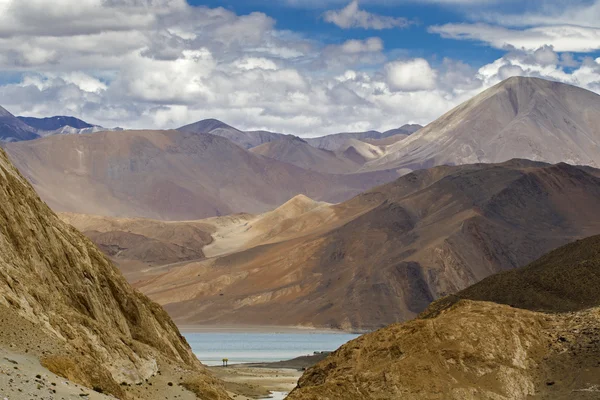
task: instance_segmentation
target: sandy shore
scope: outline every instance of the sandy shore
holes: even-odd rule
[[[259,326],[253,325],[183,325],[178,325],[180,332],[185,333],[300,333],[304,334],[308,333],[323,334],[340,334],[357,333],[340,330],[320,328],[316,328],[299,326],[269,326],[263,325]]]
[[[230,365],[229,367],[213,366],[208,367],[211,372],[220,379],[224,381],[231,397],[237,400],[262,399],[283,399],[285,395],[295,388],[299,379],[302,375],[303,370],[315,364],[325,358],[327,354],[303,356],[291,360],[268,363],[242,364]],[[349,334],[345,331],[298,326],[214,325],[178,325],[179,330],[184,334],[197,333],[254,333],[259,334],[266,333],[271,334],[275,333],[286,334]]]

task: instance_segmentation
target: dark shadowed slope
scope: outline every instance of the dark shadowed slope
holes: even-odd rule
[[[600,305],[600,240],[600,236],[594,236],[569,244],[551,252],[525,267],[494,275],[456,294],[443,299],[433,304],[426,314],[434,313],[462,299],[494,302],[534,311],[553,312],[563,312],[576,311]]]

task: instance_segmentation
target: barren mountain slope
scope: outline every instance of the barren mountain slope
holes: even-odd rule
[[[231,323],[321,326],[348,329],[371,329],[412,318],[434,300],[462,289],[494,273],[524,265],[544,253],[571,240],[600,233],[600,219],[596,211],[600,205],[600,181],[597,170],[560,164],[550,165],[521,160],[514,160],[504,164],[440,167],[415,172],[339,205],[329,206],[318,211],[327,217],[315,228],[275,240],[251,243],[255,246],[236,253],[221,252],[222,256],[174,268],[168,273],[140,283],[137,287],[164,306],[176,320],[182,323]],[[286,224],[302,226],[316,214],[309,212]]]
[[[131,288],[117,269],[90,241],[72,227],[62,222],[39,198],[29,184],[8,161],[4,152],[0,150],[0,280],[0,318],[3,327],[0,331],[0,347],[10,345],[12,351],[29,352],[41,358],[42,364],[52,372],[89,387],[124,398],[135,396],[142,398],[153,398],[150,392],[140,392],[136,384],[156,379],[162,382],[160,390],[175,394],[181,391],[180,387],[166,388],[167,384],[155,376],[160,372],[173,379],[178,368],[182,383],[197,382],[199,394],[211,399],[226,399],[226,395],[220,384],[206,373],[169,317],[162,308]]]
[[[411,135],[399,133],[401,134],[396,134],[392,136],[387,137],[380,139],[363,139],[364,142],[371,144],[375,146],[388,146],[396,143],[409,137]]]
[[[168,270],[191,260],[197,261],[209,257],[214,257],[237,252],[262,244],[282,241],[312,232],[319,231],[335,217],[330,204],[314,201],[300,194],[273,211],[258,215],[240,214],[194,221],[169,222],[137,218],[117,218],[68,213],[59,213],[60,218],[80,230],[117,264],[127,279],[131,282],[161,274]]]
[[[270,158],[292,164],[304,169],[326,173],[342,174],[355,172],[361,167],[363,163],[357,163],[348,158],[344,157],[343,154],[337,154],[331,151],[319,149],[308,144],[305,140],[295,137],[286,137],[286,138],[266,143],[251,149],[251,152]]]
[[[567,245],[544,256],[526,267],[495,275],[459,293],[436,302],[418,319],[402,325],[394,325],[364,336],[342,347],[325,360],[305,373],[297,388],[289,397],[293,400],[324,399],[377,399],[390,398],[423,399],[543,399],[564,400],[597,398],[600,385],[600,367],[597,361],[600,356],[600,298],[597,287],[600,276],[600,237],[596,236]],[[522,308],[565,312],[565,314],[545,314],[527,311]],[[511,307],[483,301],[492,301],[513,305]]]
[[[501,162],[514,158],[522,158],[553,163],[562,162],[600,167],[600,95],[577,87],[535,78],[513,77],[495,86],[457,107],[408,138],[388,148],[385,156],[366,165],[365,170],[400,168],[418,169],[441,165],[453,165],[473,163],[490,163]]]
[[[173,131],[125,131],[121,132],[102,132],[91,135],[55,136],[34,141],[6,144],[6,150],[15,164],[33,184],[40,195],[54,210],[79,213],[123,217],[142,217],[169,220],[187,220],[243,212],[257,213],[271,209],[298,194],[305,194],[314,199],[334,202],[346,200],[363,190],[397,178],[396,171],[388,171],[355,175],[331,175],[307,171],[292,165],[253,154],[223,138],[208,134],[196,134]]]
[[[551,315],[513,308],[492,303],[463,301],[433,318],[416,320],[403,324],[397,324],[363,336],[343,346],[323,361],[306,371],[295,390],[287,398],[291,400],[361,400],[382,399],[433,400],[520,400],[524,399],[589,400],[598,398],[600,368],[597,361],[600,356],[600,335],[597,327],[600,322],[600,308],[595,308],[573,314]]]

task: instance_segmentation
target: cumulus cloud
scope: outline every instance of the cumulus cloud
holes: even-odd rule
[[[344,9],[326,11],[323,16],[326,21],[334,24],[343,29],[357,28],[381,30],[395,28],[405,28],[411,25],[411,21],[405,18],[385,16],[371,13],[360,9],[358,0],[352,0]]]
[[[600,28],[594,28],[570,25],[552,26],[542,26],[521,30],[508,28],[481,23],[473,24],[448,24],[430,27],[428,32],[440,34],[444,38],[460,40],[468,40],[484,42],[498,49],[515,48],[521,49],[534,50],[546,45],[552,46],[556,51],[565,52],[589,52],[600,49]]]
[[[239,15],[222,8],[192,7],[182,0],[58,0],[63,7],[49,8],[46,1],[0,0],[0,77],[11,77],[0,84],[0,104],[15,114],[41,116],[70,114],[101,125],[135,128],[173,128],[204,118],[218,118],[242,129],[265,129],[308,136],[344,131],[393,128],[408,123],[428,123],[454,106],[507,77],[517,75],[543,77],[600,91],[600,60],[565,52],[545,39],[526,46],[513,46],[500,58],[478,68],[457,60],[396,57],[385,52],[385,42],[379,37],[352,39],[337,44],[326,44],[294,32],[277,30],[274,19],[262,13]],[[90,25],[68,31],[59,21],[84,15]],[[22,21],[41,21],[35,28],[20,26]],[[119,19],[119,13],[132,14],[133,20]],[[116,15],[116,20],[107,22],[106,15]]]
[[[421,58],[405,61],[397,61],[389,63],[385,66],[386,77],[389,87],[395,91],[408,91],[429,90],[435,88],[436,84],[436,78],[437,74],[426,60]]]

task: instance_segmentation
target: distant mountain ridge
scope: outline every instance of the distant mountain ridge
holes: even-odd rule
[[[356,172],[364,164],[341,154],[313,147],[304,139],[292,136],[286,136],[286,137],[259,145],[249,150],[253,153],[292,164],[307,170],[318,171],[323,173],[344,174]]]
[[[226,138],[246,149],[249,149],[260,145],[266,143],[284,138],[289,135],[285,135],[266,131],[250,131],[246,132],[239,130],[216,119],[206,119],[176,129],[182,132],[210,134]]]
[[[376,131],[358,132],[338,133],[315,138],[306,138],[307,142],[315,147],[333,151],[337,150],[349,140],[359,140],[363,141],[368,140],[379,140],[398,135],[408,136],[413,134],[422,128],[422,125],[408,124],[399,128],[390,130],[383,132]]]
[[[13,141],[32,140],[40,137],[35,128],[33,128],[20,120],[4,108],[0,107],[0,141],[7,141],[11,142]]]
[[[240,212],[264,212],[301,193],[320,200],[335,202],[345,200],[369,188],[393,180],[399,176],[394,170],[363,174],[337,175],[305,170],[297,166],[254,154],[226,139],[212,134],[189,133],[178,131],[123,131],[119,132],[100,132],[90,135],[55,135],[32,141],[6,144],[5,149],[22,173],[30,179],[43,199],[57,211],[62,211],[124,217],[141,217],[170,220],[182,220],[197,219]]]
[[[36,129],[44,131],[52,131],[60,129],[67,126],[77,129],[91,128],[95,126],[74,117],[64,116],[58,116],[43,118],[27,117],[19,116],[18,119],[30,126]]]
[[[120,128],[112,128],[110,129],[95,125],[90,124],[78,118],[67,116],[57,116],[44,118],[26,117],[21,116],[16,117],[5,109],[0,106],[0,141],[9,142],[16,142],[33,140],[48,136],[66,134],[85,134],[94,133],[102,131],[114,131],[123,130]]]
[[[365,165],[364,170],[399,168],[413,170],[440,165],[456,165],[474,163],[492,163],[503,162],[513,158],[521,158],[552,163],[565,162],[572,164],[600,167],[600,95],[578,87],[537,78],[513,77],[502,82],[460,105],[409,137],[388,147],[384,156]]]
[[[178,128],[179,131],[194,133],[208,133],[227,138],[247,149],[253,148],[262,144],[290,137],[296,137],[296,136],[261,130],[257,131],[242,131],[216,119],[206,119]],[[382,139],[401,134],[407,136],[419,130],[423,126],[407,124],[399,128],[383,132],[374,131],[350,133],[337,133],[317,138],[301,138],[314,147],[332,151],[337,149],[341,144],[350,139]]]

